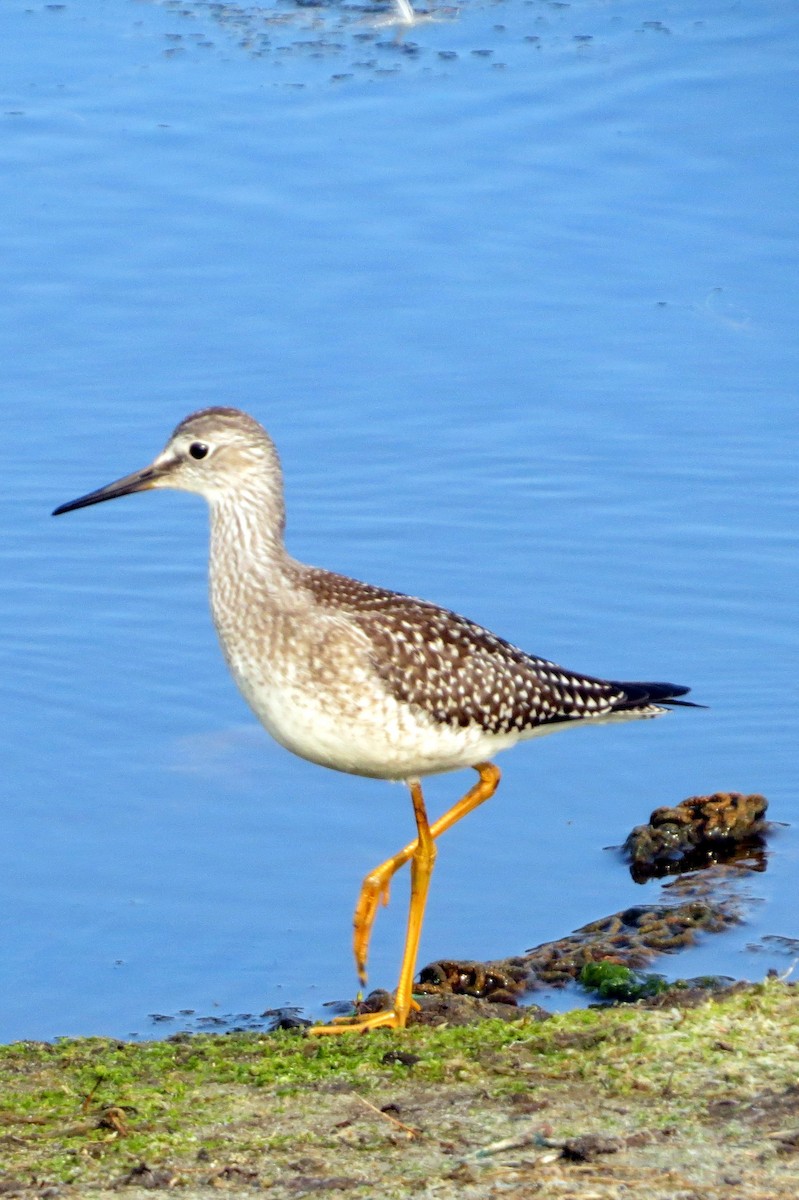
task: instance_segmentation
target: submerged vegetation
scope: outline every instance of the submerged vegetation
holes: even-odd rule
[[[582,967],[578,980],[581,986],[587,990],[595,993],[600,1000],[629,1003],[663,993],[671,986],[662,975],[635,971],[628,967],[615,963],[604,961],[603,962],[587,963]]]

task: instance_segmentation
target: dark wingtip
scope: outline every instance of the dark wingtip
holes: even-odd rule
[[[625,692],[625,700],[615,707],[620,709],[641,707],[650,704],[659,704],[676,707],[685,707],[706,708],[707,706],[691,701],[677,698],[687,695],[690,691],[690,687],[663,682],[624,682],[614,682],[614,685]]]

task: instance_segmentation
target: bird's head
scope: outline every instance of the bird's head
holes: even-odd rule
[[[247,414],[232,408],[214,407],[187,416],[175,429],[162,452],[146,467],[56,508],[53,516],[136,492],[158,488],[169,488],[198,493],[206,498],[212,506],[227,500],[242,500],[249,494],[267,493],[282,502],[282,475],[278,456],[272,440],[260,424]]]

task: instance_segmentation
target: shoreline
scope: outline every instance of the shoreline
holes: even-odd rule
[[[509,1018],[313,1040],[300,1032],[177,1035],[168,1041],[129,1043],[97,1038],[0,1046],[0,1195],[27,1197],[143,1197],[165,1188],[188,1200],[262,1192],[275,1200],[311,1195],[374,1197],[434,1196],[440,1200],[529,1196],[709,1200],[794,1200],[799,1190],[799,985],[771,979],[709,995],[670,993],[651,1002],[578,1010],[541,1018],[539,1010],[521,1008]],[[458,1004],[492,1008],[481,1001],[458,996]]]

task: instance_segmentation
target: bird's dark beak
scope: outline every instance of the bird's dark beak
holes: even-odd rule
[[[57,507],[53,512],[54,516],[129,494],[158,487],[161,480],[168,472],[169,464],[155,464],[126,476],[112,483]]]

